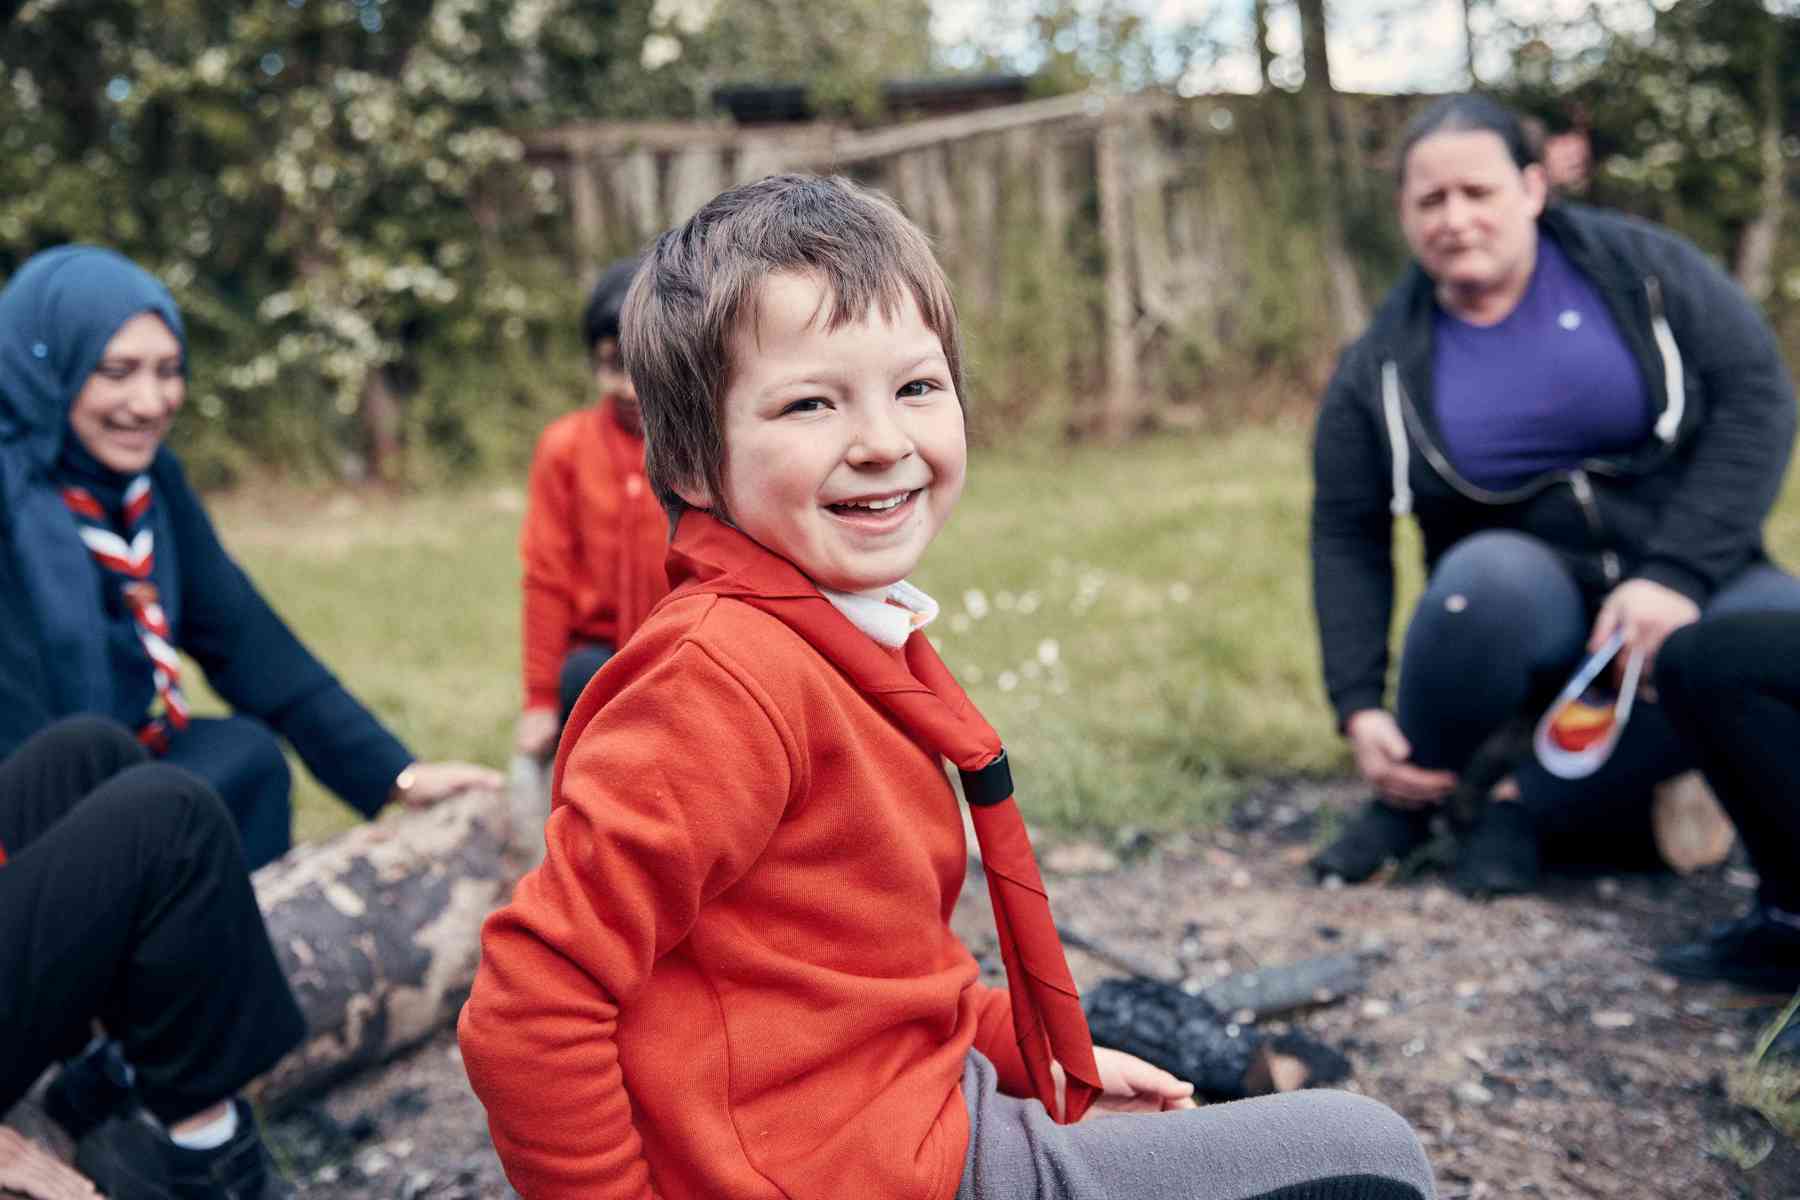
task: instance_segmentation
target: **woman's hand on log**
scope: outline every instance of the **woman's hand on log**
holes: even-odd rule
[[[53,1156],[46,1148],[8,1127],[0,1126],[0,1192],[14,1192],[38,1200],[99,1200],[100,1194],[88,1180]]]
[[[1420,768],[1410,763],[1412,748],[1392,714],[1383,709],[1370,708],[1356,712],[1346,721],[1345,731],[1357,768],[1363,778],[1396,808],[1419,809],[1440,803],[1456,785],[1456,775],[1449,771]]]
[[[1610,593],[1600,609],[1588,642],[1589,653],[1596,651],[1617,631],[1622,631],[1624,652],[1642,651],[1644,657],[1644,674],[1650,675],[1662,643],[1677,629],[1696,621],[1700,614],[1699,606],[1684,594],[1648,579],[1634,578],[1621,584]]]
[[[444,762],[415,762],[402,771],[393,788],[390,798],[414,809],[428,807],[461,792],[478,789],[499,790],[503,785],[503,776],[495,769],[463,762],[448,761]]]

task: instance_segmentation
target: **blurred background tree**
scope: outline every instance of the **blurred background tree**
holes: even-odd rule
[[[1791,335],[1800,299],[1788,180],[1800,143],[1800,27],[1794,0],[1590,0],[1549,6],[1517,0],[1257,0],[1183,6],[1148,0],[287,0],[33,0],[0,4],[0,277],[39,249],[71,238],[115,245],[170,281],[192,322],[193,413],[178,426],[178,444],[206,483],[256,469],[415,481],[486,468],[517,469],[549,412],[579,401],[587,388],[573,325],[582,290],[560,249],[566,216],[555,177],[525,159],[522,133],[579,119],[715,119],[714,90],[730,83],[801,83],[818,113],[878,122],[883,79],[1004,70],[1029,74],[1037,93],[1260,91],[1267,118],[1214,133],[1291,144],[1298,180],[1249,180],[1271,198],[1265,220],[1311,231],[1329,267],[1325,289],[1288,296],[1287,307],[1330,304],[1330,334],[1310,318],[1267,326],[1288,361],[1326,360],[1397,268],[1379,128],[1332,80],[1428,26],[1450,20],[1463,60],[1442,86],[1477,79],[1557,131],[1584,131],[1594,150],[1585,196],[1674,225],[1732,266]]]

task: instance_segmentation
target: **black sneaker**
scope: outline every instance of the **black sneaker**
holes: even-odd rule
[[[243,1099],[234,1099],[239,1123],[237,1131],[225,1145],[209,1150],[192,1150],[178,1146],[140,1110],[109,1119],[80,1142],[74,1164],[111,1200],[287,1200],[292,1194],[270,1160],[253,1113]]]
[[[1751,988],[1775,992],[1789,992],[1800,989],[1800,927],[1775,917],[1767,905],[1758,904],[1742,917],[1713,927],[1702,940],[1665,947],[1653,960],[1658,969],[1686,979],[1729,982]],[[1782,1034],[1783,1038],[1795,1030],[1791,1028]]]
[[[1540,872],[1539,834],[1530,815],[1520,803],[1504,801],[1487,803],[1474,827],[1462,842],[1454,867],[1453,882],[1458,891],[1470,896],[1494,896],[1522,893],[1536,888]]]
[[[132,1100],[134,1072],[116,1041],[97,1039],[78,1056],[65,1062],[46,1090],[43,1101],[44,1108],[63,1128],[72,1140],[78,1141],[107,1118],[125,1112]]]
[[[1333,842],[1310,860],[1309,866],[1320,882],[1335,875],[1347,883],[1358,883],[1367,879],[1389,860],[1403,860],[1430,840],[1430,810],[1413,811],[1400,809],[1378,798],[1370,801]]]

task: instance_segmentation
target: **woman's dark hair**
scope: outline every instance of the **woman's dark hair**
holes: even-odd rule
[[[586,344],[591,354],[603,338],[619,338],[621,311],[635,273],[642,260],[640,255],[612,262],[605,268],[595,285],[583,311],[582,324]]]
[[[1508,108],[1487,96],[1466,93],[1446,97],[1435,102],[1414,117],[1405,128],[1399,150],[1396,173],[1398,181],[1404,181],[1407,160],[1413,147],[1425,138],[1440,133],[1473,132],[1491,132],[1501,140],[1516,166],[1521,170],[1539,161],[1538,150],[1528,136],[1520,118]]]

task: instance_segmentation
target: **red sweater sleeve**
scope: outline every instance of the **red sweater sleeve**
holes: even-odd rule
[[[974,1048],[991,1061],[996,1068],[998,1089],[1009,1096],[1030,1098],[1033,1094],[1016,1037],[1009,992],[1003,988],[996,988],[977,983],[979,1016],[974,1044]]]
[[[522,648],[524,708],[559,707],[559,675],[572,638],[576,604],[571,585],[579,571],[577,534],[575,528],[574,424],[565,417],[547,428],[537,444],[529,476],[526,513],[520,531],[520,550],[523,563]]]
[[[493,1142],[515,1188],[533,1200],[639,1198],[651,1196],[649,1172],[633,1122],[616,1039],[619,1020],[659,959],[686,936],[703,905],[744,875],[773,837],[803,769],[795,741],[771,709],[705,650],[689,643],[618,693],[578,735],[562,768],[556,806],[547,825],[548,857],[484,925],[480,968],[458,1026],[467,1075],[488,1113]]]

